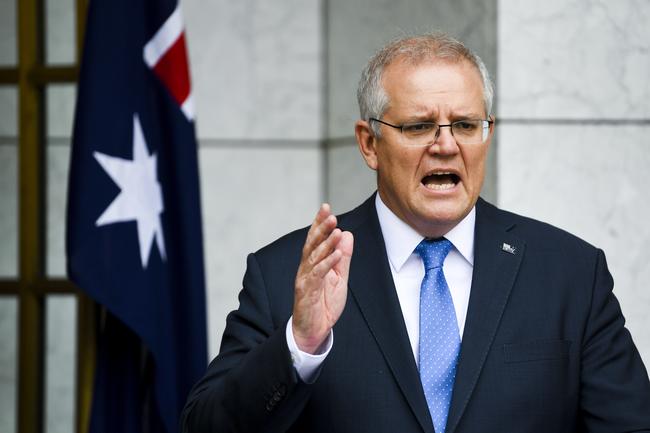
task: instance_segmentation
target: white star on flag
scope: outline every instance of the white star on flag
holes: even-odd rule
[[[134,115],[133,138],[133,160],[111,156],[98,152],[93,153],[95,158],[110,177],[122,189],[119,194],[96,221],[96,226],[100,226],[122,222],[136,221],[142,266],[146,269],[153,244],[154,237],[162,258],[166,258],[164,241],[160,215],[164,210],[164,206],[161,187],[156,175],[157,169],[157,157],[155,153],[148,156],[147,146],[137,113]]]

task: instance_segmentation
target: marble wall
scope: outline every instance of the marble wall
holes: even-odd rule
[[[498,64],[499,76],[497,89],[499,126],[498,189],[499,204],[508,209],[544,220],[567,230],[604,249],[615,281],[615,293],[621,302],[628,326],[646,363],[650,365],[650,290],[650,261],[646,252],[650,242],[648,189],[650,181],[650,82],[647,78],[650,65],[650,2],[627,0],[614,3],[590,0],[553,0],[544,2],[501,0],[499,4]]]
[[[214,357],[218,351],[227,313],[238,306],[237,295],[241,288],[241,282],[244,274],[247,254],[253,252],[287,232],[309,224],[321,201],[321,162],[318,148],[305,146],[295,148],[274,143],[261,142],[256,146],[216,141],[202,140],[199,157],[200,162],[206,275],[207,283],[209,353]]]
[[[236,307],[247,255],[287,232],[309,224],[323,199],[323,169],[320,139],[324,127],[322,111],[323,89],[322,59],[323,55],[322,4],[319,0],[286,0],[280,3],[257,0],[203,2],[198,0],[185,0],[183,4],[187,33],[194,94],[197,108],[197,130],[200,148],[200,163],[208,302],[208,331],[210,357],[218,352],[227,313]]]
[[[235,2],[224,0],[211,1],[185,0],[183,4],[189,47],[194,96],[196,100],[198,136],[203,139],[279,140],[285,142],[296,140],[317,140],[321,133],[321,97],[322,79],[321,72],[322,42],[321,5],[320,0],[287,0],[280,2],[270,2],[259,0],[244,0]]]

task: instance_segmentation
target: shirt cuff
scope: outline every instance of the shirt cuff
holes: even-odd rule
[[[288,322],[286,328],[286,339],[291,356],[294,368],[303,382],[312,383],[316,378],[318,370],[322,363],[326,358],[330,351],[333,345],[333,331],[330,332],[327,338],[321,346],[316,354],[310,354],[302,351],[297,347],[292,330],[292,316]]]

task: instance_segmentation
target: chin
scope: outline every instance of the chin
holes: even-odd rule
[[[438,205],[435,210],[429,210],[420,214],[417,219],[420,223],[421,229],[425,229],[425,235],[438,237],[443,235],[454,227],[468,214],[471,209],[471,207],[456,205],[448,206],[442,205]]]

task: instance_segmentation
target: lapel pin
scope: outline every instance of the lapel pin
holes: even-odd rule
[[[514,255],[515,253],[516,255],[516,248],[513,246],[507,243],[504,243],[503,242],[501,250]]]

